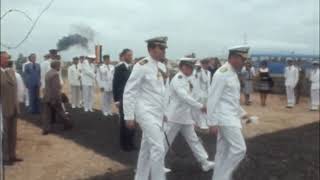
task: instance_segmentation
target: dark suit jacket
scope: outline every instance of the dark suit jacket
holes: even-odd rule
[[[61,85],[59,76],[59,72],[53,69],[52,69],[48,71],[45,76],[45,81],[44,98],[44,102],[54,104],[60,103],[62,102],[61,97]]]
[[[18,101],[17,96],[17,83],[14,70],[10,69],[4,72],[3,73],[1,69],[0,75],[1,81],[0,80],[1,86],[0,96],[2,105],[2,110],[4,118],[8,118],[16,115],[19,111]]]
[[[125,86],[127,81],[128,80],[131,73],[131,70],[128,69],[124,63],[122,65],[116,66],[114,74],[113,85],[113,93],[114,101],[117,102],[117,101],[121,102],[122,100],[123,95]]]
[[[25,83],[27,87],[31,87],[40,86],[41,80],[41,74],[40,65],[37,63],[28,63],[30,64],[26,64],[24,74]]]

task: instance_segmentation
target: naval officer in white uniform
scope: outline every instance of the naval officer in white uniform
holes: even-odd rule
[[[217,146],[215,158],[215,168],[212,180],[231,180],[234,171],[245,156],[246,150],[246,146],[244,138],[241,131],[242,126],[240,118],[243,111],[240,105],[240,84],[237,73],[242,69],[244,63],[248,56],[249,47],[245,46],[237,46],[239,47],[230,48],[229,53],[228,62],[218,69],[214,75],[209,92],[208,105],[208,122],[210,129],[209,128],[211,134],[217,135]]]
[[[311,89],[310,94],[311,102],[311,106],[310,110],[312,111],[316,111],[319,110],[319,102],[320,84],[320,71],[319,60],[312,61],[313,67],[310,73]]]
[[[81,92],[80,94],[81,86],[80,88],[81,82],[81,74],[79,66],[79,59],[78,57],[74,57],[73,59],[73,63],[68,69],[68,79],[70,87],[71,100],[72,108],[80,108]]]
[[[298,82],[299,78],[299,72],[297,68],[293,65],[293,63],[292,59],[289,59],[288,61],[288,65],[285,69],[284,75],[285,79],[285,83],[287,98],[287,108],[291,108],[295,106],[296,102],[296,99],[294,90]]]
[[[180,60],[179,67],[180,71],[175,75],[170,84],[169,91],[170,97],[169,104],[167,112],[167,119],[168,121],[166,129],[167,140],[166,147],[167,152],[175,138],[178,133],[180,132],[187,142],[197,160],[201,165],[203,171],[208,171],[214,167],[214,163],[208,160],[208,155],[195,131],[194,126],[195,122],[191,113],[191,109],[196,109],[206,114],[206,104],[199,103],[197,100],[192,97],[193,85],[190,76],[192,76],[193,70],[193,59],[189,60]]]
[[[104,64],[100,66],[98,71],[97,74],[97,79],[102,95],[103,93],[102,106],[102,111],[105,116],[113,115],[112,114],[112,100],[113,96],[112,91],[113,91],[112,86],[114,74],[114,66],[110,64],[110,57],[109,55],[105,55],[103,56]]]
[[[93,112],[93,108],[94,98],[93,93],[94,95],[94,86],[96,78],[95,67],[94,63],[93,65],[94,58],[95,60],[95,55],[92,55],[88,57],[88,61],[87,59],[85,60],[84,61],[81,67],[82,68],[81,71],[82,71],[81,76],[82,87],[83,93],[82,92],[83,98],[83,103],[84,111],[86,112],[91,111],[89,112]]]
[[[137,63],[133,68],[132,72],[126,84],[123,97],[123,101],[124,115],[126,122],[128,128],[134,128],[135,124],[134,118],[141,128],[143,133],[135,178],[135,180],[166,180],[164,169],[165,147],[165,140],[164,131],[162,126],[165,115],[166,104],[165,101],[166,92],[165,85],[168,78],[165,65],[161,61],[165,58],[165,54],[167,46],[167,37],[158,37],[146,41],[148,45],[148,51],[150,55]]]

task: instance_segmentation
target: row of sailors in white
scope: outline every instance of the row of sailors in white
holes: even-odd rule
[[[147,41],[150,56],[142,60],[135,65],[126,85],[123,98],[125,120],[128,128],[135,128],[135,120],[141,128],[143,133],[135,178],[135,180],[165,180],[164,158],[167,150],[178,132],[182,132],[198,161],[201,163],[203,170],[207,170],[213,167],[214,163],[207,160],[208,156],[194,130],[194,118],[190,112],[193,108],[202,112],[206,112],[206,103],[201,103],[191,96],[193,87],[190,81],[190,77],[192,70],[187,73],[182,69],[172,80],[169,87],[169,91],[166,90],[168,81],[167,70],[165,66],[160,60],[164,58],[167,39],[166,37],[159,37]],[[213,78],[213,82],[210,88],[208,102],[208,124],[211,132],[215,133],[219,129],[214,179],[219,180],[225,179],[230,180],[233,172],[245,155],[246,147],[241,131],[241,127],[240,114],[244,113],[240,105],[240,85],[237,74],[233,66],[241,66],[244,57],[248,52],[249,48],[245,47],[240,47],[233,49],[238,54],[233,54],[228,63],[221,67]],[[167,104],[166,98],[169,94],[169,105]]]
[[[285,74],[284,72],[286,91],[288,103],[287,107],[292,108],[296,103],[295,91],[294,90],[299,80],[299,69],[295,66],[293,65],[293,61],[289,59],[288,64],[288,65],[285,69]],[[319,89],[320,89],[319,85],[320,81],[319,76],[319,60],[316,60],[312,62],[313,66],[311,70],[309,75],[309,79],[311,83],[310,95],[311,103],[311,110],[318,110],[319,108]]]
[[[81,106],[81,99],[83,99],[83,103],[84,111],[86,112],[90,111],[93,112],[94,98],[94,89],[96,82],[100,89],[103,94],[102,105],[102,111],[105,116],[112,115],[112,109],[111,105],[112,103],[112,84],[114,72],[114,67],[110,63],[110,57],[106,55],[103,59],[105,63],[97,68],[94,62],[95,56],[90,56],[81,63],[78,58],[73,58],[73,63],[68,69],[68,80],[70,85],[71,93],[71,103],[73,108],[77,107],[80,108]]]

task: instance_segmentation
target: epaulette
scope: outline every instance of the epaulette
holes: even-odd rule
[[[220,69],[220,73],[221,71],[223,73],[228,71],[228,68],[226,67],[224,67]]]
[[[179,74],[178,79],[182,79],[182,75],[180,75]]]
[[[148,63],[148,60],[146,59],[142,60],[138,63],[141,65],[145,65],[144,64]]]

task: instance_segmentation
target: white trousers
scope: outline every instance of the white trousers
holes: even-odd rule
[[[72,86],[70,87],[71,93],[71,102],[72,106],[79,107],[80,107],[81,94],[80,93],[80,86]]]
[[[208,129],[207,120],[207,115],[201,112],[200,110],[196,109],[192,109],[191,111],[192,117],[195,121],[196,125],[201,129]]]
[[[286,86],[287,101],[288,105],[288,106],[293,107],[295,104],[296,100],[295,97],[296,99],[295,95],[294,88],[293,86]]]
[[[103,113],[106,113],[111,115],[112,113],[112,100],[113,96],[112,92],[103,92],[102,110]]]
[[[142,137],[140,150],[138,160],[137,168],[135,178],[135,180],[164,180],[166,179],[164,170],[165,146],[164,144],[165,138],[162,126],[158,123],[152,122],[157,120],[145,118],[144,120],[138,121],[143,133]]]
[[[30,102],[29,101],[29,93],[27,88],[25,88],[24,95],[25,99],[24,103],[25,101],[25,106],[29,106]]]
[[[215,159],[215,168],[212,180],[232,180],[232,176],[234,171],[245,156],[246,150],[246,146],[245,141],[242,134],[241,129],[236,127],[232,127],[220,126],[218,132],[217,143]]]
[[[83,87],[83,105],[85,110],[92,110],[93,106],[93,101],[94,103],[93,96],[94,92],[93,91],[93,86],[89,86],[85,85]]]
[[[201,142],[194,129],[194,125],[190,124],[180,124],[172,122],[168,122],[167,125],[166,130],[166,134],[170,145],[171,145],[178,133],[181,132],[182,135],[185,139],[192,151],[198,162],[202,164],[203,162],[207,161],[208,157],[208,155]],[[167,152],[168,150],[168,142],[165,143],[166,151]]]
[[[319,108],[319,104],[320,106],[319,101],[319,96],[320,90],[318,89],[311,89],[311,94],[310,92],[311,98],[310,96],[311,100],[311,109],[314,110],[318,110]]]

